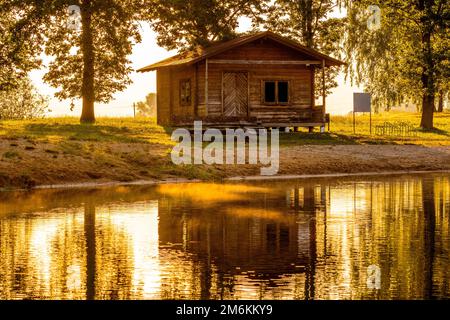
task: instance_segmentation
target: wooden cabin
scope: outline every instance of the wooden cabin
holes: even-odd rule
[[[228,127],[310,127],[325,126],[325,92],[322,105],[315,105],[314,88],[314,73],[323,71],[328,67],[343,65],[344,63],[298,43],[269,31],[267,31],[241,37],[204,48],[183,53],[137,70],[141,72],[157,71],[157,121],[159,125],[191,127],[194,120],[202,120],[205,127],[223,128]]]

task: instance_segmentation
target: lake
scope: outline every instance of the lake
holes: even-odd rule
[[[208,183],[174,184],[86,189],[42,190],[0,193],[0,299],[433,299],[450,298],[450,174],[429,174],[428,175],[274,181],[219,184]]]

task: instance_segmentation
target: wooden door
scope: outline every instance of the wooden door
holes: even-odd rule
[[[226,117],[247,117],[248,113],[248,74],[244,72],[224,72],[223,75],[223,95],[222,99],[223,107],[223,115]]]

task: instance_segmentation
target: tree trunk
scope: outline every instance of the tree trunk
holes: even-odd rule
[[[434,106],[434,97],[433,93],[431,96],[428,92],[425,92],[423,96],[422,103],[422,112],[421,127],[424,129],[431,129],[433,128]]]
[[[440,90],[439,93],[438,105],[437,112],[443,112],[444,99],[444,95],[443,90]]]
[[[314,48],[314,41],[313,18],[313,0],[301,0],[299,4],[300,6],[300,11],[301,11],[303,15],[302,22],[302,36],[304,43],[307,47]]]
[[[422,47],[424,59],[424,65],[422,73],[422,87],[423,91],[422,104],[422,112],[421,127],[424,129],[433,129],[433,124],[435,92],[434,64],[433,60],[432,51],[431,37],[433,30],[431,19],[432,11],[434,0],[419,0],[419,10],[423,12],[422,23],[423,27],[422,42]]]
[[[91,0],[83,0],[81,7],[82,29],[82,39],[81,48],[83,56],[83,67],[82,90],[82,112],[80,122],[85,123],[95,123],[94,104],[95,99],[94,86],[94,53],[92,31],[91,21],[92,17],[91,4]]]

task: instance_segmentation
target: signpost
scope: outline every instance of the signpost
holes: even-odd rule
[[[353,96],[353,130],[355,134],[356,132],[356,122],[355,113],[358,112],[363,112],[361,113],[369,112],[370,114],[370,134],[372,134],[372,120],[371,99],[371,95],[367,93],[354,93]]]

